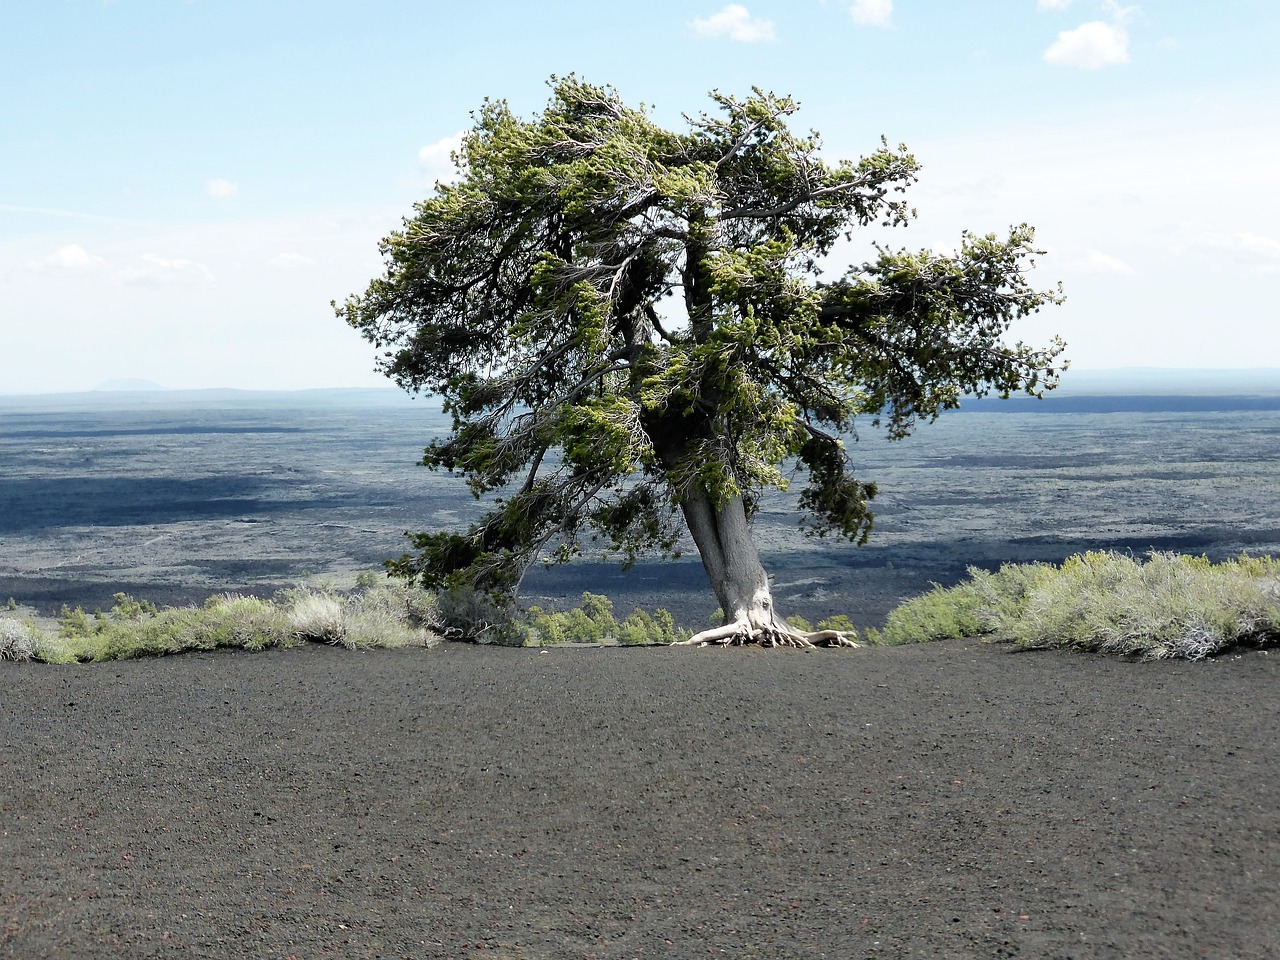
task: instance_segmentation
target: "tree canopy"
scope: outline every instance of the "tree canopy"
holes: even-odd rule
[[[856,479],[845,440],[860,419],[899,439],[967,396],[1040,392],[1057,385],[1061,339],[1041,349],[1004,340],[1012,322],[1061,299],[1060,289],[1035,290],[1025,277],[1036,255],[1031,227],[1014,226],[1007,236],[964,234],[954,254],[871,245],[869,259],[835,278],[823,274],[823,257],[860,227],[907,225],[915,214],[904,199],[920,168],[904,146],[881,146],[856,162],[824,160],[818,136],[789,129],[796,102],[758,89],[744,99],[713,91],[711,110],[686,118],[687,130],[665,130],[612,90],[571,77],[552,80],[550,102],[540,115],[521,120],[504,101],[485,101],[455,156],[458,179],[438,186],[381,245],[387,271],[336,311],[380,350],[380,369],[406,390],[440,395],[454,429],[425,449],[424,465],[462,473],[476,496],[493,495],[493,511],[466,532],[423,532],[392,571],[433,586],[461,584],[514,593],[530,563],[568,561],[594,536],[626,560],[655,547],[670,551],[688,527],[725,615],[725,626],[699,635],[698,640],[809,643],[777,616],[748,524],[765,488],[786,488],[797,467],[807,480],[798,497],[812,531],[866,541],[875,486]]]

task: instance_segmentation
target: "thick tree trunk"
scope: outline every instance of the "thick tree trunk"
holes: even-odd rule
[[[724,616],[724,625],[697,634],[687,642],[694,645],[755,643],[766,646],[810,647],[816,645],[857,646],[850,635],[839,631],[800,631],[790,626],[775,611],[770,584],[751,534],[744,504],[739,496],[717,506],[706,494],[685,499],[682,503],[683,513]]]

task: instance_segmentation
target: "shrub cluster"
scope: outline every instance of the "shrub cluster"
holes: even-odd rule
[[[231,594],[210,597],[201,607],[164,608],[117,593],[111,611],[89,614],[80,608],[63,608],[55,635],[13,617],[0,617],[0,660],[38,660],[48,662],[93,662],[221,648],[256,650],[291,647],[310,642],[325,642],[355,649],[432,646],[444,637],[482,643],[536,646],[570,642],[640,644],[668,644],[689,635],[676,627],[670,612],[660,609],[651,614],[638,609],[619,622],[607,597],[584,593],[581,606],[564,612],[531,607],[526,613],[476,590],[456,589],[436,595],[398,582],[361,576],[353,593],[304,587],[282,591],[270,599]]]
[[[26,661],[36,657],[41,635],[33,626],[22,621],[5,617],[0,619],[0,660]]]
[[[495,644],[507,646],[523,646],[528,638],[528,631],[517,607],[512,602],[485,592],[463,587],[453,587],[436,595],[435,605],[437,622],[442,633],[449,639],[485,644]]]
[[[492,595],[465,588],[454,588],[440,594],[436,600],[436,616],[441,632],[454,639],[511,646],[544,646],[568,643],[669,644],[687,637],[688,633],[677,628],[671,613],[661,608],[651,613],[638,609],[620,621],[615,618],[609,597],[583,592],[580,606],[563,612],[534,605],[523,611]]]
[[[614,617],[612,601],[608,597],[584,592],[579,607],[563,612],[533,606],[528,609],[526,617],[527,645],[541,646],[575,642],[580,643],[614,642],[626,645],[670,644],[686,638],[690,634],[677,628],[669,611],[660,607],[651,614],[638,608],[620,622]]]
[[[271,600],[232,594],[211,597],[201,607],[161,608],[120,593],[110,611],[87,614],[80,608],[63,608],[55,636],[14,618],[0,618],[0,659],[34,659],[49,662],[93,662],[221,648],[256,650],[291,647],[308,642],[328,642],[356,649],[431,645],[438,641],[431,597],[396,583],[364,588],[345,596],[330,591],[301,588],[284,591]]]
[[[1240,558],[1215,565],[1207,559],[1156,551],[1144,562],[1116,552],[1091,552],[1069,558],[1060,565],[1037,563],[1002,566],[996,573],[970,568],[968,580],[949,590],[939,587],[896,608],[877,639],[888,644],[979,635],[1025,648],[1071,648],[1150,659],[1180,658],[1197,660],[1239,644],[1268,644],[1280,641],[1280,561],[1270,558]]]

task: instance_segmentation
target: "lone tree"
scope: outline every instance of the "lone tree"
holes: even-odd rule
[[[468,531],[412,534],[415,551],[390,564],[392,572],[435,587],[464,584],[513,596],[531,563],[568,561],[590,534],[627,561],[649,547],[673,550],[685,522],[725,616],[724,625],[696,635],[695,642],[797,645],[852,642],[845,634],[797,632],[777,614],[749,524],[765,487],[786,488],[792,472],[808,474],[799,499],[814,531],[866,542],[875,486],[855,479],[843,437],[861,416],[899,439],[968,395],[1040,393],[1057,385],[1060,338],[1042,350],[1002,339],[1013,321],[1061,299],[1060,289],[1037,292],[1025,279],[1035,253],[1032,228],[1019,225],[1004,239],[965,233],[955,255],[874,246],[874,257],[836,279],[823,279],[819,260],[856,227],[906,224],[915,214],[899,196],[916,180],[918,165],[904,147],[882,147],[857,162],[824,162],[817,135],[799,136],[786,125],[797,103],[759,90],[745,100],[713,92],[714,111],[689,118],[684,133],[663,129],[616,93],[572,77],[552,80],[552,98],[542,115],[523,121],[502,101],[485,101],[455,157],[458,180],[441,186],[381,246],[386,274],[335,309],[382,352],[378,367],[407,391],[439,394],[453,421],[452,434],[426,448],[423,465],[463,473],[474,495],[496,494],[493,511]]]

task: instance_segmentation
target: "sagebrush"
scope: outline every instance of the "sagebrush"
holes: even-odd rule
[[[40,629],[33,623],[9,617],[0,618],[0,658],[61,663],[107,661],[221,648],[259,650],[322,642],[357,649],[433,646],[443,638],[516,646],[567,643],[665,644],[686,638],[668,611],[660,609],[650,613],[638,609],[617,621],[609,598],[584,592],[581,606],[564,612],[533,607],[526,612],[479,591],[457,588],[436,594],[396,581],[379,582],[363,575],[352,593],[327,588],[301,587],[281,591],[270,599],[232,594],[211,597],[200,607],[160,608],[122,593],[116,595],[111,609],[90,614],[79,608],[63,607],[55,634]]]
[[[159,609],[153,604],[118,593],[110,611],[87,614],[83,609],[63,607],[56,635],[39,629],[34,624],[12,618],[0,618],[0,658],[41,660],[47,662],[94,662],[222,648],[256,650],[291,647],[308,642],[328,642],[354,649],[431,645],[439,641],[432,597],[402,584],[388,583],[360,589],[349,595],[323,589],[299,588],[281,592],[271,599],[232,594],[211,597],[201,606]]]
[[[878,637],[881,642],[898,643],[977,636],[1026,648],[1070,648],[1149,659],[1179,658],[1197,660],[1241,644],[1266,645],[1280,640],[1280,560],[1243,557],[1221,563],[1173,553],[1154,552],[1144,561],[1119,552],[1104,551],[1072,556],[1060,565],[1041,563],[1004,565],[995,573],[970,567],[968,580],[950,589],[937,588],[894,609]]]

